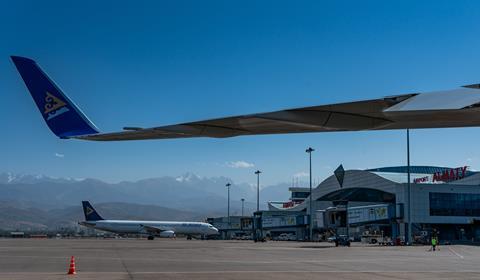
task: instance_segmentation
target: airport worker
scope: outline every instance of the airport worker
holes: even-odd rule
[[[432,237],[431,240],[432,250],[435,251],[436,249],[437,244],[437,240],[436,237]]]

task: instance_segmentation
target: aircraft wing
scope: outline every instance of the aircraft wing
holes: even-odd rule
[[[74,137],[80,139],[106,141],[119,140],[164,139],[173,138],[206,137],[222,138],[235,136],[265,134],[298,133],[355,130],[365,130],[377,128],[386,125],[391,122],[379,113],[393,103],[388,100],[379,99],[358,102],[284,110],[266,113],[236,116],[209,120],[172,125],[129,131]],[[407,98],[412,95],[406,95],[397,98]]]
[[[102,141],[109,141],[206,137],[221,138],[248,135],[344,131],[378,130],[389,129],[458,127],[480,126],[480,91],[478,83],[452,90],[423,93],[412,93],[362,101],[290,109],[264,113],[237,116],[148,128],[124,128],[124,131],[109,133],[101,133],[83,113],[40,68],[36,62],[31,59],[13,56],[12,59],[49,128],[60,138]]]
[[[162,232],[167,231],[167,229],[163,229],[158,227],[143,225],[144,224],[140,225],[145,229],[146,232],[153,234],[160,234]]]

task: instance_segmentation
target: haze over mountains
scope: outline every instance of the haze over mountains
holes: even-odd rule
[[[167,176],[163,177],[146,179],[133,182],[108,183],[94,179],[55,178],[41,175],[20,175],[9,173],[0,173],[0,229],[9,230],[17,230],[55,228],[73,225],[84,217],[80,205],[81,200],[90,200],[106,218],[172,220],[201,220],[208,216],[218,216],[226,214],[227,196],[226,183],[232,181],[225,177],[204,178],[191,173],[176,177]],[[256,187],[245,183],[233,184],[231,190],[231,215],[237,215],[241,213],[241,198],[245,198],[245,213],[249,215],[256,206]],[[283,183],[272,186],[268,186],[261,189],[261,208],[266,208],[266,201],[272,201],[285,200],[289,198],[288,188],[292,185],[288,183]]]

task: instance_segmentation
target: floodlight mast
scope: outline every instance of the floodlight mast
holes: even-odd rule
[[[312,212],[313,214],[312,207],[313,209],[312,200],[312,152],[315,151],[313,148],[309,147],[306,151],[309,155],[309,188],[310,192],[309,199],[309,241],[313,241],[313,221]]]
[[[241,198],[242,205],[242,209],[241,214],[243,218],[244,215],[244,203],[245,199],[243,198]]]
[[[257,174],[257,213],[259,210],[259,192],[260,178],[260,174],[263,173],[259,170],[257,170],[258,171],[255,171],[256,176]]]
[[[410,245],[412,242],[412,227],[411,216],[412,218],[411,211],[411,178],[410,157],[410,135],[408,127],[407,130],[407,194],[408,204],[407,202],[408,211],[407,232],[406,231],[407,236],[406,240]]]
[[[231,226],[230,219],[230,188],[231,184],[229,183],[226,184],[227,190],[227,201],[228,199],[227,206],[227,213],[228,225],[229,230],[230,228],[230,224]]]

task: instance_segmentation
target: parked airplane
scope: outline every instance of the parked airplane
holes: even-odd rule
[[[210,224],[201,222],[188,222],[166,221],[145,221],[123,220],[106,220],[102,218],[88,201],[82,201],[83,209],[85,217],[85,221],[78,223],[81,225],[99,230],[123,234],[137,234],[148,235],[148,240],[153,240],[155,236],[162,237],[171,238],[176,236],[176,234],[183,234],[190,238],[193,236],[200,236],[204,237],[218,234],[218,230]]]
[[[125,131],[109,133],[99,133],[98,129],[41,69],[36,62],[28,58],[13,56],[11,57],[47,124],[53,133],[63,139],[75,139],[105,141],[182,138],[195,137],[211,137],[220,138],[247,135],[318,132],[400,129],[413,128],[432,128],[480,126],[480,84],[467,85],[457,89],[424,93],[411,93],[370,100],[329,105],[300,108],[264,113],[238,116],[150,128],[124,127]]]

